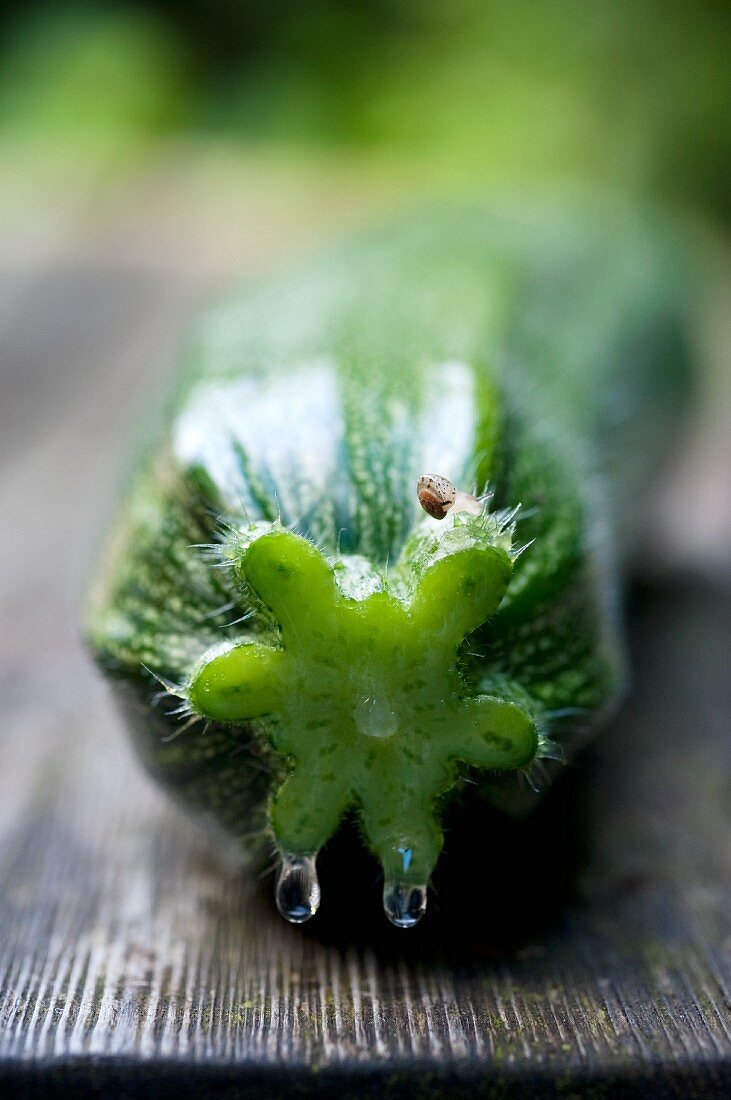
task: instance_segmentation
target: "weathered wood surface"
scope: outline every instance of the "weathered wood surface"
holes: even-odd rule
[[[323,912],[306,929],[289,927],[271,911],[271,879],[260,882],[221,864],[205,838],[139,773],[107,696],[76,638],[76,594],[130,416],[148,384],[149,365],[163,361],[200,285],[138,271],[63,266],[21,285],[11,279],[0,301],[3,317],[2,471],[0,505],[3,520],[0,820],[0,1078],[5,1096],[61,1094],[279,1096],[436,1096],[449,1084],[450,1095],[722,1097],[731,1090],[728,690],[729,599],[719,586],[675,578],[635,593],[632,631],[636,673],[632,695],[612,729],[551,794],[536,818],[511,829],[489,820],[480,836],[450,832],[444,870],[424,928],[406,934],[384,926],[374,866],[360,860],[344,873],[325,866]]]

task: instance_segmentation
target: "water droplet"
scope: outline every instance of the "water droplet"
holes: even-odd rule
[[[276,904],[282,916],[291,923],[303,923],[313,917],[319,908],[321,895],[316,869],[316,855],[311,856],[293,855],[282,852],[282,863],[276,888]]]
[[[402,847],[397,847],[396,851],[402,856],[402,864],[404,873],[407,873],[413,857],[413,849],[409,847]]]
[[[382,696],[372,695],[362,699],[356,706],[354,710],[355,723],[360,733],[370,737],[384,738],[392,736],[396,732],[398,725],[398,720],[387,699]]]
[[[426,911],[427,897],[427,890],[425,886],[386,881],[383,894],[383,902],[384,910],[391,923],[400,928],[411,928],[419,922]]]

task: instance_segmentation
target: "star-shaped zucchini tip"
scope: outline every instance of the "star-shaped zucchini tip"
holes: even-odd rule
[[[279,626],[271,643],[252,638],[205,653],[185,689],[192,712],[219,721],[245,725],[264,718],[273,748],[289,763],[289,774],[270,802],[270,822],[283,859],[276,895],[281,913],[295,923],[309,918],[316,911],[320,895],[315,866],[317,852],[336,830],[348,808],[355,809],[368,845],[379,858],[385,874],[384,907],[392,922],[405,928],[416,923],[426,907],[426,886],[443,845],[438,800],[456,783],[459,762],[480,769],[512,770],[527,767],[537,751],[538,733],[533,718],[512,700],[480,692],[466,671],[463,642],[497,610],[509,584],[514,560],[506,525],[486,515],[455,519],[446,531],[427,520],[406,546],[399,563],[388,576],[367,571],[362,558],[332,562],[308,540],[277,524],[243,543],[235,564],[246,591],[268,611]]]

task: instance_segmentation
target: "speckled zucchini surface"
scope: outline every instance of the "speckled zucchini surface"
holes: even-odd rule
[[[624,678],[617,612],[617,546],[637,520],[636,501],[685,386],[685,292],[676,253],[650,215],[579,201],[569,208],[478,204],[422,211],[324,255],[294,273],[234,293],[202,317],[185,349],[160,441],[139,460],[100,558],[89,602],[87,634],[96,660],[113,682],[146,765],[190,807],[219,826],[243,851],[276,845],[281,857],[278,907],[292,921],[308,919],[320,903],[315,856],[350,810],[384,869],[384,907],[392,922],[407,928],[424,913],[427,883],[441,851],[440,813],[468,771],[494,803],[510,812],[532,798],[535,782],[558,766],[614,703]],[[423,473],[441,474],[465,490],[490,493],[478,515],[454,510],[441,522],[423,514],[415,492]]]

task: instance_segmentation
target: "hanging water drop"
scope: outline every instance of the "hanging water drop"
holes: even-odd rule
[[[276,888],[276,902],[278,910],[285,919],[292,923],[303,923],[315,915],[320,905],[321,894],[316,868],[316,855],[307,856],[282,853],[282,862]]]
[[[387,881],[384,883],[383,901],[384,910],[391,923],[400,928],[411,928],[419,922],[426,911],[427,897],[427,890],[426,886]]]

